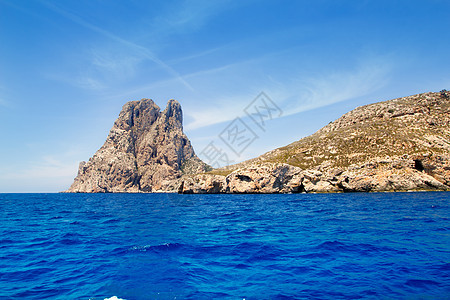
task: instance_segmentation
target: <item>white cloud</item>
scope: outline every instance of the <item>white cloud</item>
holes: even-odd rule
[[[71,82],[75,84],[77,86],[86,89],[97,90],[104,89],[106,86],[100,81],[95,78],[88,76],[82,76],[84,77],[79,77],[75,79],[75,81],[72,80]]]
[[[221,47],[197,54],[187,58],[173,60],[170,64],[161,60],[154,51],[149,48],[134,42],[129,39],[121,37],[105,29],[88,22],[80,16],[66,10],[54,2],[45,1],[41,1],[45,6],[69,20],[117,43],[114,47],[98,50],[91,49],[92,62],[91,66],[93,66],[104,75],[116,74],[118,79],[125,78],[129,78],[133,75],[138,64],[146,60],[152,61],[158,67],[189,91],[195,91],[190,82],[170,65],[177,63],[186,59],[190,59],[217,51]],[[225,10],[230,9],[240,4],[229,1],[202,1],[190,0],[188,1],[178,1],[172,4],[166,5],[166,9],[160,12],[157,17],[149,21],[150,25],[146,33],[150,38],[152,42],[152,49],[168,46],[166,40],[175,34],[182,34],[197,30],[202,27],[217,14]],[[79,80],[72,82],[83,88],[91,89],[102,88],[107,86],[103,77],[91,72],[90,76],[82,76]],[[121,55],[117,49],[121,47],[126,49]]]
[[[278,52],[271,55],[267,55],[199,71],[184,75],[184,78],[188,79],[195,85],[197,90],[193,93],[184,92],[181,100],[185,115],[185,130],[193,130],[220,123],[230,121],[239,116],[245,116],[243,109],[263,90],[283,111],[282,117],[291,115],[367,95],[378,90],[387,84],[392,66],[389,60],[381,58],[369,58],[352,67],[332,72],[310,72],[282,74],[271,73],[272,70],[259,70],[260,66],[270,65],[277,58]],[[169,79],[138,87],[119,96],[122,97],[144,93],[159,94],[166,94],[172,90],[181,90],[178,82],[174,79]],[[169,98],[174,96],[168,93]]]
[[[180,85],[179,81],[175,78],[161,80],[127,89],[126,92],[119,94],[114,94],[114,98],[124,98],[135,97],[138,95],[136,99],[150,96],[143,96],[147,94],[154,95],[155,90],[164,90],[167,97],[163,100],[174,99],[173,90],[181,91],[185,95],[182,99],[187,100],[188,93],[193,93],[196,95],[202,93],[201,86],[201,81],[205,78],[212,78],[216,74],[229,70],[231,71],[234,66],[242,65],[244,63],[235,63],[227,65],[186,74],[182,77],[189,79],[195,80],[199,82],[197,90],[187,90],[184,86]],[[217,107],[217,97],[214,97],[214,103],[210,104]],[[231,97],[224,99],[224,103],[231,100]],[[208,98],[202,105],[203,106],[210,102]],[[182,103],[183,108],[188,101]],[[176,100],[182,100],[181,98]],[[247,97],[246,101],[248,101]]]
[[[154,24],[152,34],[161,34],[166,35],[170,33],[190,32],[198,29],[205,25],[206,23],[218,13],[224,10],[229,9],[236,5],[239,5],[238,2],[228,1],[213,1],[191,0],[186,0],[184,1],[179,1],[169,6],[167,10],[154,20]]]
[[[171,64],[176,64],[192,60],[199,58],[204,57],[217,52],[226,48],[228,46],[220,46],[222,47],[217,47],[196,53],[186,56],[170,60],[170,61],[167,62]]]
[[[143,57],[138,55],[131,55],[125,51],[120,51],[117,46],[113,49],[106,48],[102,49],[100,48],[90,49],[89,54],[92,68],[105,77],[113,77],[119,79],[129,78],[134,76],[136,72],[136,68],[143,59]]]
[[[68,74],[61,70],[47,72],[45,76],[50,79],[70,84],[78,88],[90,90],[104,90],[112,86],[117,82],[121,82],[128,80],[136,75],[136,71],[138,64],[143,60],[136,55],[129,55],[122,53],[116,49],[103,49],[98,48],[88,50],[82,57],[85,61],[77,74]]]
[[[282,117],[291,115],[367,95],[383,87],[388,81],[391,65],[387,62],[376,59],[370,59],[354,68],[327,73],[305,74],[285,78],[276,78],[269,76],[259,78],[260,82],[260,90],[254,89],[241,90],[227,97],[219,97],[214,99],[212,103],[206,99],[200,102],[206,103],[200,108],[192,109],[185,111],[192,121],[185,126],[188,131],[228,121],[243,115],[242,109],[263,90],[283,111]],[[249,66],[243,66],[249,62],[245,62],[241,64],[235,64],[191,74],[185,77],[203,77],[212,73],[218,73],[226,71],[237,74],[245,73]]]
[[[64,160],[59,157],[50,155],[42,156],[39,161],[34,161],[30,162],[26,167],[15,171],[9,172],[3,172],[0,176],[1,179],[10,179],[27,181],[47,179],[69,178],[73,179],[76,175],[78,167],[79,161],[71,160]]]
[[[0,189],[3,192],[58,192],[67,189],[73,181],[77,173],[78,166],[78,162],[74,161],[46,161],[44,160],[40,162],[33,162],[25,168],[19,169],[15,168],[12,170],[2,170],[2,175],[0,175],[1,184],[0,185]]]
[[[379,61],[369,61],[360,65],[354,69],[340,71],[317,75],[313,77],[305,79],[300,79],[292,82],[281,90],[277,89],[268,92],[272,95],[273,99],[281,99],[284,112],[284,116],[287,116],[317,108],[367,95],[381,88],[387,84],[391,68],[388,63]]]
[[[42,2],[49,8],[55,12],[63,16],[79,25],[84,27],[105,37],[131,49],[135,52],[158,65],[162,69],[182,83],[183,85],[192,90],[193,89],[187,81],[175,70],[170,66],[161,60],[151,51],[147,48],[142,46],[120,37],[106,30],[87,22],[80,17],[64,10],[55,5],[48,2]]]
[[[212,125],[233,120],[237,117],[242,116],[245,106],[249,101],[249,99],[253,99],[254,95],[236,95],[234,96],[217,98],[209,105],[205,104],[201,109],[191,109],[185,110],[188,117],[191,121],[185,125],[186,130],[193,130]]]
[[[72,145],[69,150],[53,153],[33,157],[28,161],[22,161],[14,165],[6,165],[0,166],[0,192],[58,192],[66,189],[70,186],[77,174],[79,162],[87,157],[89,150],[79,145]],[[42,146],[38,144],[27,144],[26,146],[31,152]]]

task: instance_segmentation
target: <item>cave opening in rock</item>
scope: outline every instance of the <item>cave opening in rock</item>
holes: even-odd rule
[[[414,159],[414,169],[415,169],[421,172],[424,170],[424,167],[421,160],[416,159],[415,161]]]
[[[238,174],[237,176],[236,176],[238,180],[247,182],[251,182],[252,180],[249,176],[245,175]]]

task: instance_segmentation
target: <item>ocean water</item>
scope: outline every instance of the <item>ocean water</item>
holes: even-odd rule
[[[188,195],[166,194],[0,194],[0,299],[102,299],[114,297],[125,299],[426,299],[450,299],[450,192],[429,192],[425,193],[316,194],[270,195]]]

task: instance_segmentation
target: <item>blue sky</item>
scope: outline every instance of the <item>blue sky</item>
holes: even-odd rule
[[[0,192],[56,192],[68,188],[76,174],[79,161],[88,160],[103,143],[122,107],[127,101],[151,97],[163,110],[169,98],[177,99],[183,106],[185,131],[199,155],[211,141],[235,162],[247,159],[292,142],[312,133],[349,110],[361,105],[413,94],[450,88],[449,57],[450,2],[434,0],[424,1],[326,1],[102,1],[98,0],[28,1],[0,0]],[[235,154],[217,137],[237,116],[254,131],[258,138],[239,155]],[[266,123],[264,130],[257,128],[245,114],[244,108],[263,91],[283,111],[282,115]]]

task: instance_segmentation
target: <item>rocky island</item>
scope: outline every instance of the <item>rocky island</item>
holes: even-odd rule
[[[67,192],[152,192],[159,191],[185,193],[284,193],[317,192],[359,192],[427,190],[450,190],[450,93],[444,90],[438,93],[425,93],[372,104],[356,108],[313,134],[284,147],[273,150],[258,157],[238,164],[219,169],[212,170],[196,156],[190,142],[182,130],[182,112],[178,102],[171,99],[163,113],[151,100],[132,101],[124,106],[105,143],[87,163],[82,162],[74,182]]]
[[[158,106],[150,99],[129,102],[124,105],[104,144],[88,162],[80,162],[78,174],[73,183],[67,192],[84,192],[88,193],[109,192],[150,192],[172,190],[178,187],[173,186],[182,175],[194,174],[207,171],[211,169],[196,156],[189,140],[183,132],[182,126],[183,118],[180,104],[174,100],[169,100],[166,108],[162,113]]]

